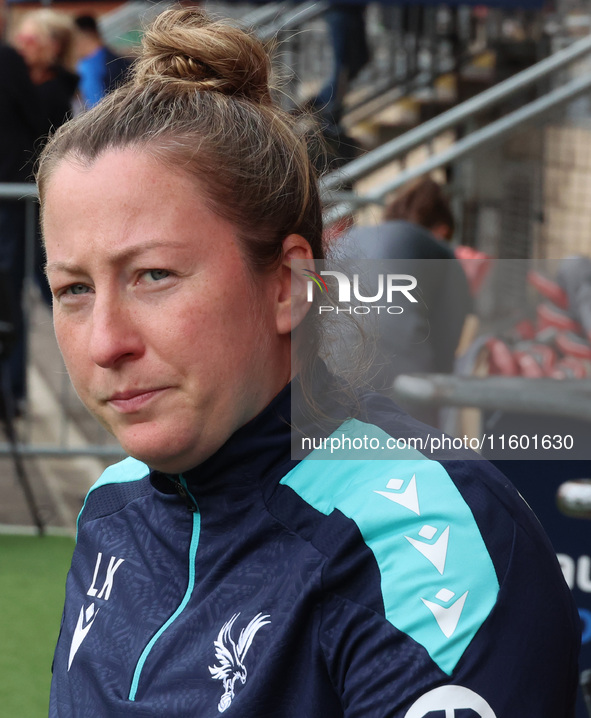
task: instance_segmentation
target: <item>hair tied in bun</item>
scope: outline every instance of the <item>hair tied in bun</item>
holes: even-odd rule
[[[176,84],[181,82],[185,88],[188,81],[196,84],[193,89],[204,91],[216,91],[229,96],[241,97],[256,103],[271,104],[269,80],[271,70],[270,59],[261,42],[251,34],[229,24],[209,19],[203,12],[193,9],[171,9],[162,13],[146,31],[142,41],[142,50],[135,67],[135,83],[141,86],[155,82]]]

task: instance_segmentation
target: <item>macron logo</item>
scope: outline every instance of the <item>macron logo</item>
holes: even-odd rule
[[[421,598],[425,606],[430,610],[443,634],[448,638],[452,636],[456,629],[463,611],[465,602],[469,592],[467,591],[452,604],[447,607],[431,601]],[[436,598],[444,603],[448,603],[455,596],[454,592],[447,589],[442,589],[437,593]]]
[[[408,509],[419,516],[420,512],[418,497],[416,482],[416,475],[413,475],[408,485],[404,491],[400,491],[404,485],[404,481],[400,479],[393,479],[388,481],[387,488],[395,491],[376,491],[374,492]]]
[[[68,665],[68,671],[69,671],[73,660],[79,647],[89,631],[100,609],[95,609],[94,603],[89,606],[85,611],[84,606],[81,608],[77,624],[74,633],[70,650]]]
[[[104,580],[100,589],[97,586],[97,582],[100,572],[102,560],[102,554],[100,551],[97,556],[92,583],[86,595],[105,601],[109,601],[113,587],[115,573],[124,561],[113,556],[110,557],[109,563],[106,569]],[[86,607],[82,606],[74,632],[70,649],[68,664],[68,672],[75,656],[83,641],[90,630],[100,610],[94,602]]]
[[[447,555],[450,528],[448,525],[434,543],[429,542],[437,534],[437,528],[425,524],[419,532],[419,536],[428,541],[422,541],[405,536],[408,542],[428,560],[437,570],[442,576],[444,572]]]
[[[439,529],[435,526],[425,523],[418,531],[418,536],[404,535],[405,540],[433,566],[440,575],[444,576],[448,554],[451,527],[448,525]],[[435,596],[435,601],[420,597],[421,601],[435,619],[439,628],[448,640],[455,632],[463,613],[469,591],[457,598],[455,593],[447,588],[441,588]],[[414,474],[408,483],[401,479],[390,479],[386,485],[387,491],[374,491],[379,495],[405,508],[420,517],[421,513],[418,496],[416,475]]]

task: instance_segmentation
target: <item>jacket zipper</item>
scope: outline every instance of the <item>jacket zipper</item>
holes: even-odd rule
[[[188,576],[188,585],[181,603],[175,611],[154,635],[145,647],[136,665],[133,676],[128,700],[135,701],[139,683],[144,666],[150,653],[161,636],[181,614],[189,601],[195,586],[195,562],[200,532],[200,515],[196,500],[188,488],[185,478],[181,474],[174,479],[177,490],[192,513],[192,528],[189,549]]]
[[[189,511],[194,512],[198,510],[197,504],[195,499],[188,489],[185,479],[183,478],[181,473],[181,475],[173,477],[176,489]]]

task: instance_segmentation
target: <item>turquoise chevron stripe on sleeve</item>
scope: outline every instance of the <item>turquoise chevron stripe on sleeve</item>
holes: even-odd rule
[[[442,465],[426,458],[413,448],[398,450],[394,460],[356,459],[335,452],[329,464],[314,451],[282,479],[281,483],[291,488],[306,502],[327,516],[336,508],[356,523],[366,544],[375,556],[381,574],[381,587],[387,621],[425,647],[432,658],[445,673],[451,674],[468,645],[495,605],[499,587],[493,564],[471,511]],[[374,437],[384,442],[389,436],[378,427],[353,419],[337,429],[340,437],[344,430],[348,436]]]

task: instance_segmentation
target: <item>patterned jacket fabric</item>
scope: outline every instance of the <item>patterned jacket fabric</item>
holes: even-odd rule
[[[347,450],[345,438],[354,446],[386,446],[393,437],[426,435],[428,430],[378,394],[363,395],[363,419],[350,419],[333,431],[345,449],[331,453],[321,441],[303,461],[291,459],[290,390],[287,386],[262,413],[238,431],[206,462],[180,476],[163,475],[130,458],[108,469],[90,491],[80,516],[77,545],[67,582],[65,610],[54,662],[50,717],[124,716],[213,718],[221,713],[242,718],[566,718],[574,714],[580,622],[554,553],[535,516],[510,483],[487,462],[465,458],[433,460],[413,446],[375,453]]]

